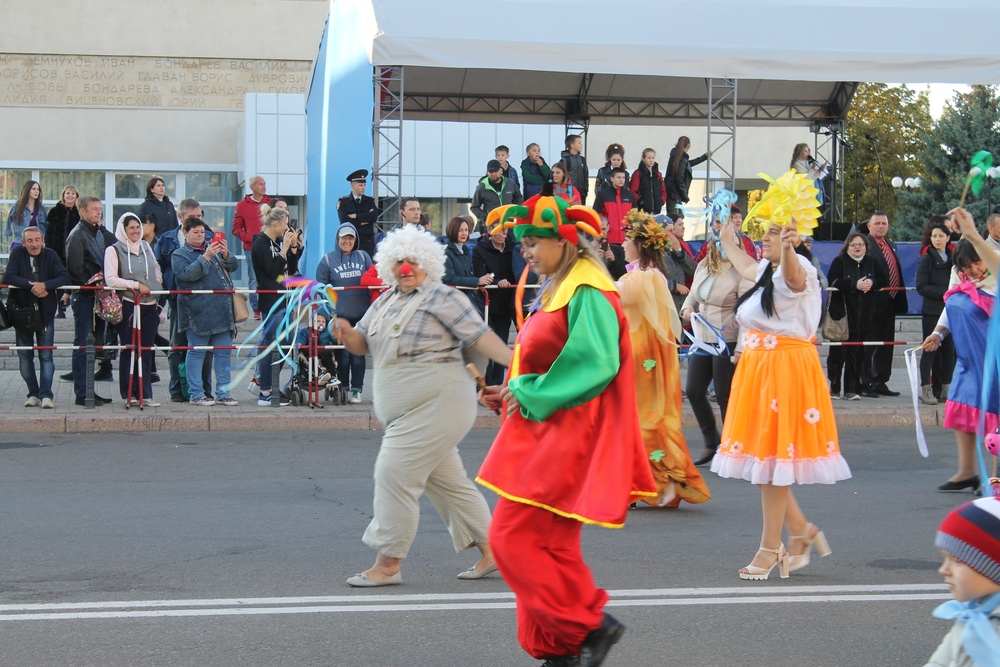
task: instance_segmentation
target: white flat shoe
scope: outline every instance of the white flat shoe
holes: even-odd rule
[[[464,580],[477,580],[483,578],[492,573],[497,571],[497,567],[495,562],[494,562],[481,569],[478,569],[474,566],[458,574],[456,578]]]
[[[401,572],[398,572],[393,575],[385,579],[376,581],[369,578],[366,574],[362,573],[357,574],[347,579],[346,582],[349,586],[356,587],[377,587],[395,585],[399,585],[403,583],[402,579]]]

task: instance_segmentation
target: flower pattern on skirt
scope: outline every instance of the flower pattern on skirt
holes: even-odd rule
[[[819,410],[815,408],[809,408],[804,415],[805,420],[811,424],[815,424],[821,419],[821,414]]]
[[[755,349],[760,346],[761,340],[758,334],[753,332],[749,332],[744,334],[743,341],[743,347],[746,349]]]
[[[771,410],[776,413],[779,411],[778,406],[778,400],[779,399],[775,398],[771,400]]]
[[[776,348],[778,344],[778,340],[776,336],[772,334],[768,334],[763,340],[764,348],[768,350],[772,350]]]

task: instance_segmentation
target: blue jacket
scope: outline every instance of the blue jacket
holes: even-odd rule
[[[6,233],[11,237],[11,241],[19,243],[24,229],[30,226],[31,216],[31,210],[25,207],[20,221],[15,220],[16,216],[16,204],[13,204],[10,210],[7,221]],[[37,226],[44,236],[48,225],[44,206],[39,202],[35,221]]]
[[[232,253],[225,262],[218,254],[209,261],[203,257],[206,247],[198,249],[186,244],[172,252],[171,261],[177,290],[233,289],[233,283],[223,269],[230,272],[236,271],[239,265]],[[228,331],[235,331],[232,296],[228,294],[193,294],[178,296],[178,331],[192,330],[201,337]]]
[[[173,290],[177,289],[172,266],[171,256],[180,246],[179,240],[180,228],[179,226],[172,230],[166,232],[155,241],[154,256],[160,266],[163,279],[164,289]]]
[[[316,273],[317,282],[331,285],[335,287],[361,287],[361,277],[373,263],[367,252],[359,249],[356,239],[354,249],[349,253],[342,252],[338,246],[328,253],[320,260]],[[367,290],[356,289],[337,291],[337,313],[348,318],[361,318],[370,306],[370,296]],[[355,239],[359,238],[357,229],[351,222],[339,224],[338,230],[348,228],[353,232]]]
[[[55,251],[43,247],[39,259],[39,278],[50,294],[40,300],[31,293],[29,284],[31,273],[30,256],[25,246],[18,246],[11,251],[6,271],[3,277],[5,283],[22,289],[11,289],[9,300],[12,306],[24,307],[35,301],[39,301],[43,324],[48,327],[53,323],[59,296],[55,288],[70,284],[70,276]]]

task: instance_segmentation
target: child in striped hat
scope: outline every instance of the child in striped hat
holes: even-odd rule
[[[985,497],[965,504],[950,513],[941,524],[935,542],[945,559],[939,570],[955,599],[939,606],[934,612],[935,617],[955,621],[954,625],[930,659],[926,666],[961,666],[970,665],[1000,667],[1000,497]]]

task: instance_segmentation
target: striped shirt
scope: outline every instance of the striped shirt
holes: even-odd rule
[[[408,300],[419,294],[426,294],[425,300],[417,309],[398,338],[398,359],[412,363],[463,362],[462,344],[473,345],[485,334],[491,330],[469,300],[454,288],[426,280],[408,293],[401,293],[398,287],[388,290],[376,300],[354,328],[363,334],[371,347],[373,341],[368,329],[376,321],[379,329],[391,327],[395,318],[404,308]],[[393,300],[386,313],[380,312]],[[396,294],[400,295],[395,301],[391,297]]]

